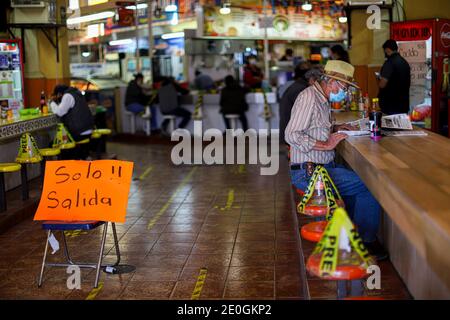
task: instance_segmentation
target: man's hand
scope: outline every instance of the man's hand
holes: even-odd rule
[[[342,124],[340,125],[335,125],[334,128],[334,132],[346,130],[347,131],[357,131],[360,129],[356,126],[353,126],[349,124]]]
[[[316,141],[316,144],[313,149],[321,151],[329,151],[335,149],[339,142],[343,140],[348,137],[346,134],[342,133],[332,133],[327,141],[323,142],[324,141]]]

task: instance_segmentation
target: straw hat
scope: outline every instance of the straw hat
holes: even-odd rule
[[[338,60],[329,60],[325,66],[324,71],[326,76],[348,84],[354,87],[359,88],[353,81],[354,81],[353,77],[355,68],[350,64],[346,62]]]

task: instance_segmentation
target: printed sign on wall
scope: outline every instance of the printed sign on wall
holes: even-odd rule
[[[34,220],[80,221],[93,220],[116,222],[125,222],[127,204],[134,163],[126,161],[111,160],[83,161],[69,160],[67,161],[50,161],[46,163],[44,186],[40,201]]]

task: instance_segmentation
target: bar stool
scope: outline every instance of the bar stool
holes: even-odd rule
[[[61,151],[59,148],[44,148],[39,150],[43,158],[43,161],[41,161],[41,172],[42,180],[44,180],[45,173],[45,169],[46,161],[50,158],[60,155]]]
[[[4,175],[5,173],[16,172],[21,170],[21,165],[16,163],[0,163],[0,212],[2,212],[6,211],[7,207],[6,198],[6,189]]]
[[[91,146],[95,151],[97,160],[101,158],[101,153],[104,148],[106,152],[106,145],[103,149],[103,145],[101,148],[99,144],[104,142],[104,140],[98,142],[98,138],[99,139],[112,134],[112,130],[107,128],[101,128],[99,129],[95,129],[92,134],[91,137],[92,141],[93,141],[97,140],[97,142]],[[115,155],[111,158],[115,159],[118,157]]]
[[[15,162],[21,164],[21,170],[22,192],[22,200],[28,200],[29,198],[28,178],[27,169],[27,165],[32,164],[40,163],[43,159],[34,139],[30,133],[26,133],[21,136],[20,143],[19,151],[17,156]]]
[[[174,130],[175,130],[176,120],[176,116],[172,115],[163,115],[163,120],[169,120],[169,123],[167,127],[168,128],[167,132],[171,135]]]
[[[236,130],[237,128],[237,119],[238,119],[241,117],[237,114],[226,114],[225,117],[229,121],[230,127],[232,130]]]
[[[125,111],[125,114],[128,118],[130,126],[130,130],[132,134],[135,134],[136,128],[136,114],[132,112],[128,111]]]

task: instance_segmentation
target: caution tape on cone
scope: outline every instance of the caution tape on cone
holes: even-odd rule
[[[362,240],[348,216],[344,208],[337,208],[334,212],[332,217],[327,226],[321,238],[317,244],[312,254],[313,255],[322,253],[319,268],[319,277],[326,277],[333,276],[333,274],[336,270],[338,262],[338,256],[341,233],[342,229],[348,236],[349,244],[352,250],[354,250],[361,259],[365,268],[369,267],[374,261],[367,250],[364,246]]]
[[[31,134],[27,133],[26,133],[21,136],[20,141],[19,151],[17,156],[16,161],[21,163],[32,162],[38,162],[42,160],[42,156],[36,143],[36,142]]]
[[[327,171],[323,166],[317,166],[314,171],[307,188],[302,199],[297,207],[297,211],[302,214],[305,214],[305,210],[309,201],[313,195],[315,186],[320,175],[324,183],[325,194],[327,201],[327,212],[326,217],[328,221],[330,218],[330,213],[340,206],[339,205],[338,200],[342,201],[342,198]]]
[[[270,120],[268,119],[272,118],[272,111],[268,102],[266,94],[263,90],[262,92],[264,100],[264,111],[263,116],[265,120]]]
[[[57,128],[56,134],[53,143],[53,147],[56,148],[62,146],[60,145],[69,144],[74,144],[75,142],[69,131],[67,129],[62,123],[58,123]]]
[[[193,116],[192,118],[195,120],[201,120],[202,118],[202,110],[201,110],[203,103],[203,99],[204,93],[203,91],[199,91],[198,97],[197,101],[195,105]]]

